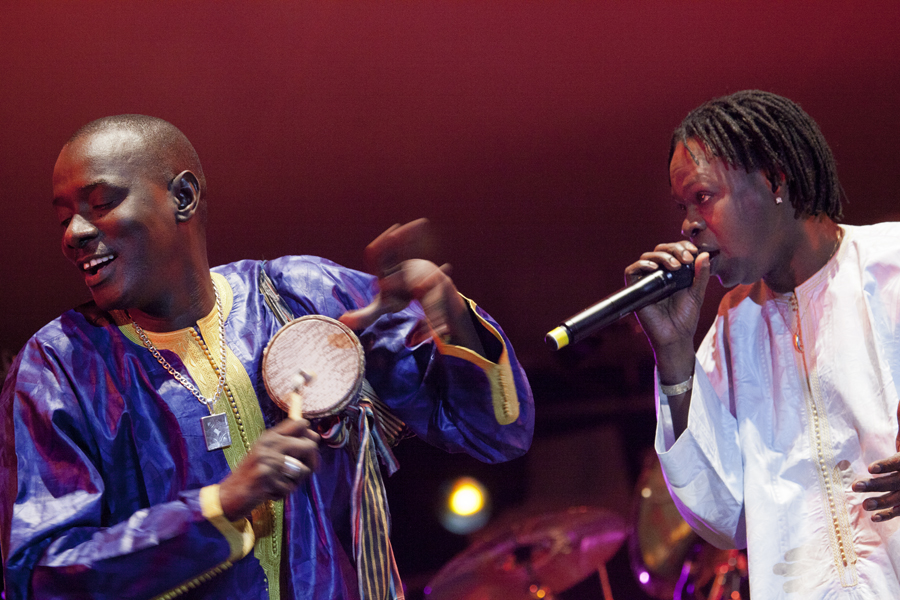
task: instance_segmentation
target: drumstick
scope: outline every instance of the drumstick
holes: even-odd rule
[[[289,418],[296,421],[302,419],[302,396],[296,391],[292,391],[289,395],[290,400],[289,409]]]

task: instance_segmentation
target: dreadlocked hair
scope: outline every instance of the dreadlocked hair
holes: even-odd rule
[[[788,99],[771,93],[757,90],[747,90],[711,100],[690,112],[673,134],[669,154],[670,163],[678,142],[686,145],[689,139],[699,140],[703,144],[708,155],[725,161],[732,167],[743,167],[747,172],[762,171],[772,183],[773,192],[783,177],[788,187],[790,200],[796,216],[825,214],[836,222],[842,218],[842,201],[846,196],[838,179],[834,157],[816,122],[795,103]]]

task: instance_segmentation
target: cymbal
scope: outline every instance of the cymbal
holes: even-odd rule
[[[530,600],[536,598],[551,598],[553,593],[564,591],[588,577],[616,553],[627,535],[624,518],[606,509],[582,506],[555,513],[544,514],[518,521],[505,531],[475,543],[458,555],[439,572],[430,584],[429,600]]]

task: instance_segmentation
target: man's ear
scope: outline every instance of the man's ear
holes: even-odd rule
[[[189,170],[185,170],[174,177],[170,184],[170,191],[176,203],[176,219],[181,222],[190,220],[196,213],[198,209],[201,197],[199,181],[195,175]]]
[[[771,174],[764,174],[770,186],[772,193],[778,195],[780,192],[785,193],[788,191],[784,188],[786,181],[783,173],[778,172],[773,175]]]

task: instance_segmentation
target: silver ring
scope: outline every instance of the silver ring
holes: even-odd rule
[[[304,470],[303,464],[295,458],[291,456],[285,455],[284,458],[284,473],[289,479],[294,480],[298,479]]]

